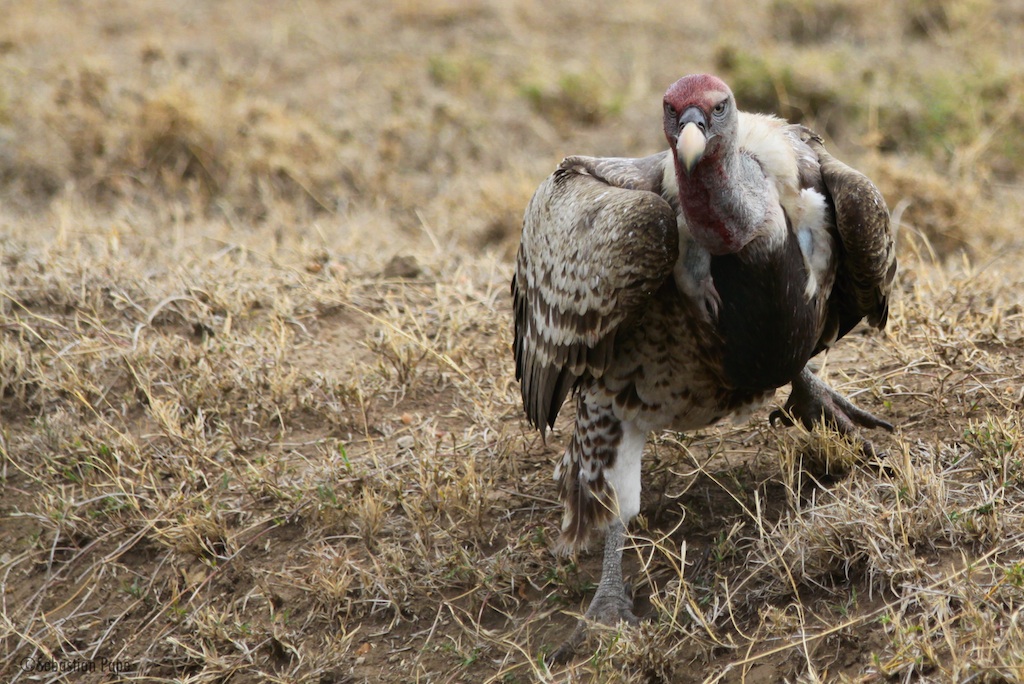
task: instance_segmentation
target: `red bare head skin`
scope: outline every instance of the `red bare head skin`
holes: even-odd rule
[[[664,133],[670,146],[678,168],[688,176],[699,171],[698,164],[704,167],[717,164],[720,153],[734,143],[738,118],[731,89],[720,79],[709,74],[696,74],[683,77],[669,87],[664,96]]]
[[[731,94],[731,89],[720,79],[710,74],[697,74],[683,77],[669,87],[665,94],[664,99],[665,104],[674,108],[676,112],[680,113],[690,106],[696,106],[708,116],[714,106],[723,99]]]

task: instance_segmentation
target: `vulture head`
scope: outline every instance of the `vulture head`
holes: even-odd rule
[[[721,79],[709,75],[691,75],[682,78],[669,88],[664,97],[664,127],[674,163],[681,209],[694,238],[713,256],[737,253],[759,234],[764,232],[765,221],[771,210],[763,172],[741,159],[739,138],[740,116],[732,91]]]
[[[666,137],[671,147],[678,171],[683,171],[688,176],[692,175],[702,159],[717,160],[727,151],[730,143],[735,144],[738,121],[738,114],[733,95],[729,87],[717,77],[702,74],[687,76],[674,83],[664,95],[664,124]]]

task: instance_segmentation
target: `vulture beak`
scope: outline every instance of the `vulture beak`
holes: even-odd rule
[[[701,111],[695,107],[690,107],[683,114],[679,122],[683,124],[677,143],[677,153],[687,175],[691,174],[693,169],[704,153],[707,141],[707,128],[706,119]]]

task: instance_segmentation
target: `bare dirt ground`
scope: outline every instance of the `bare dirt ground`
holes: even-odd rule
[[[1024,3],[987,0],[782,0],[670,3],[442,1],[438,2],[0,2],[0,681],[290,681],[996,682],[1024,680],[1024,452],[1021,421],[1024,350],[1024,241],[1020,229],[1024,159]],[[763,411],[745,425],[657,436],[649,446],[642,515],[633,527],[627,565],[645,624],[601,631],[578,661],[549,671],[543,663],[588,601],[599,564],[593,553],[558,559],[549,550],[560,519],[551,470],[569,430],[566,415],[545,444],[523,419],[511,362],[509,282],[523,208],[535,187],[566,154],[643,155],[662,149],[660,97],[676,77],[711,70],[732,84],[742,107],[799,119],[824,133],[832,150],[876,179],[900,224],[900,271],[885,334],[853,333],[820,363],[823,377],[899,428],[873,438],[885,457],[863,465],[834,434],[770,429]]]

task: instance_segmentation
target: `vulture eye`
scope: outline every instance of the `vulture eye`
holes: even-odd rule
[[[724,100],[719,103],[713,108],[713,113],[716,115],[720,115],[724,113],[726,109],[728,100]]]
[[[671,104],[665,103],[665,113],[667,117],[674,119],[677,115],[676,109]]]

